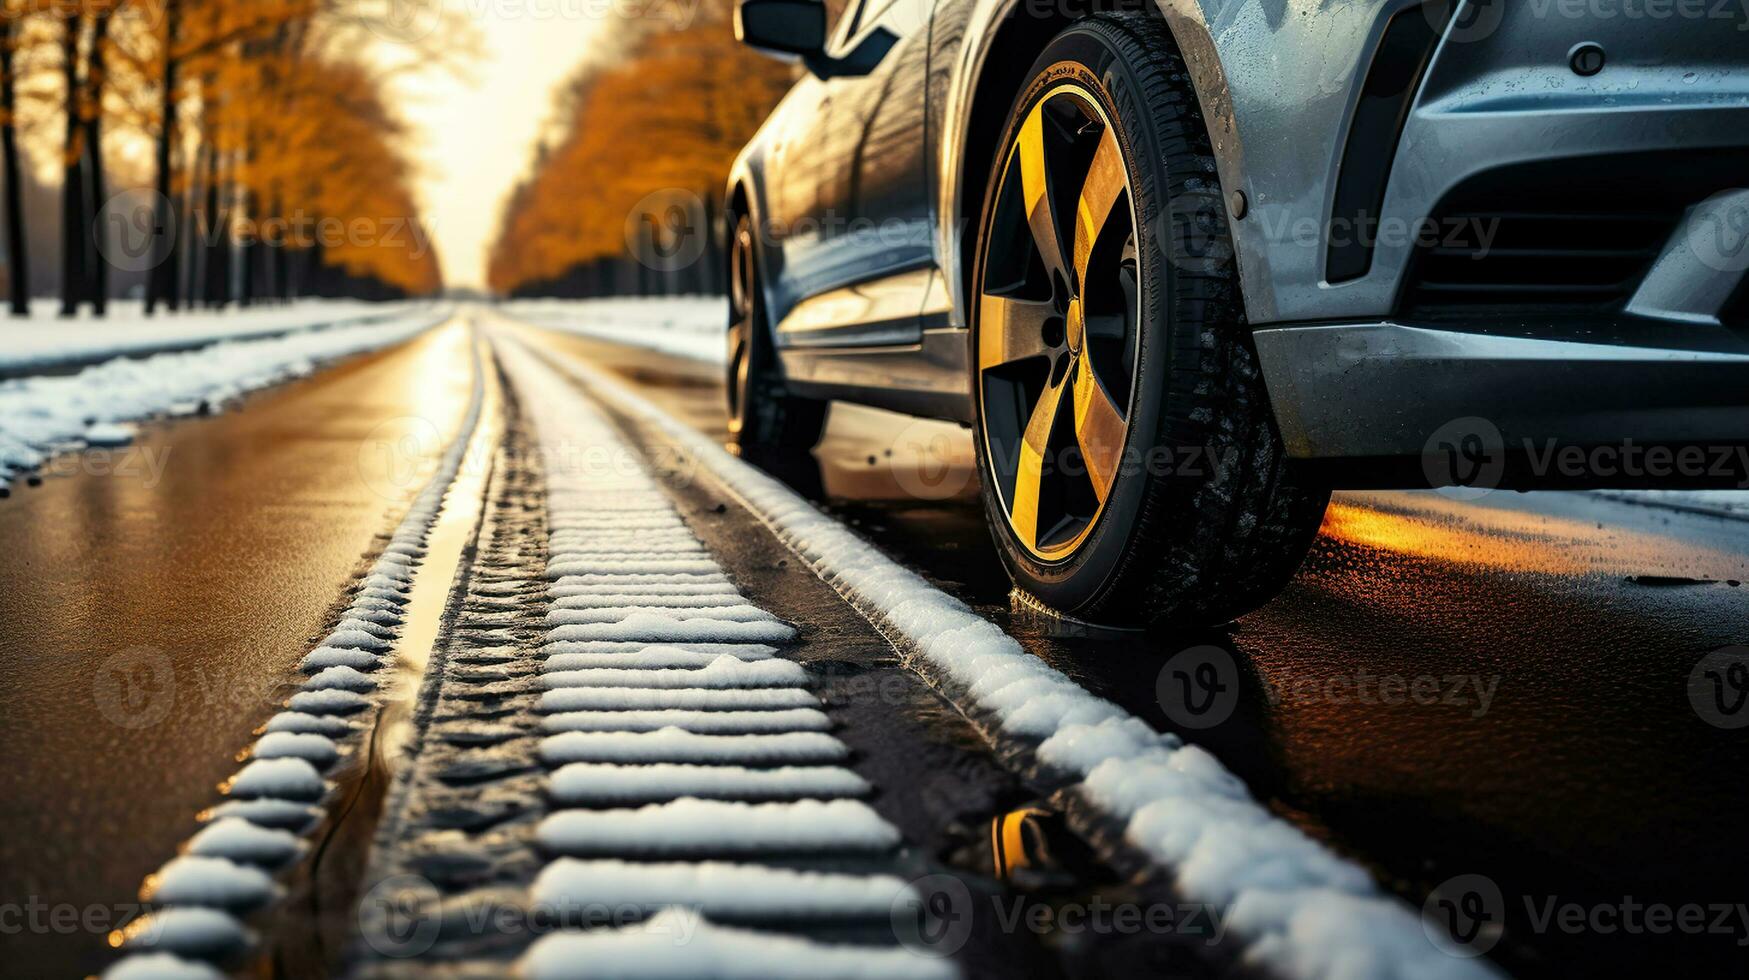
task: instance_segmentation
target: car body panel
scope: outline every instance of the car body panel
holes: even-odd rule
[[[1715,332],[1725,309],[1746,309],[1743,264],[1697,259],[1687,244],[1699,217],[1749,184],[1749,6],[1674,4],[1664,16],[1599,15],[1594,6],[1457,0],[1455,10],[1412,0],[1152,0],[1180,48],[1208,130],[1222,199],[1244,194],[1244,215],[1229,220],[1240,287],[1281,429],[1293,454],[1313,459],[1418,453],[1435,417],[1449,412],[1486,413],[1504,385],[1524,385],[1526,363],[1572,366],[1554,372],[1576,399],[1590,382],[1623,380],[1620,364],[1644,360],[1646,349],[1711,347],[1704,369],[1678,358],[1645,375],[1680,385],[1692,376],[1696,432],[1749,422],[1719,401],[1720,384],[1749,383],[1728,332]],[[839,144],[790,134],[808,99],[793,93],[737,163],[734,180],[747,185],[754,207],[799,212],[796,200],[768,201],[781,175],[763,162],[781,144],[792,154],[825,145],[840,163],[835,173],[784,163],[815,182],[814,198],[889,219],[906,232],[926,223],[928,246],[891,248],[855,237],[801,241],[768,258],[767,287],[785,370],[805,392],[972,421],[967,345],[969,260],[988,172],[990,119],[1005,117],[1018,91],[991,83],[1030,63],[1037,51],[1016,42],[1015,17],[1067,17],[1077,11],[1020,0],[896,0],[911,17],[927,12],[926,30],[911,30],[868,77],[799,81],[797,92],[837,84],[833,104],[880,107],[837,115]],[[1467,182],[1527,165],[1546,166],[1576,189],[1651,150],[1669,155],[1724,154],[1729,165],[1721,187],[1694,187],[1695,201],[1677,200],[1655,264],[1621,311],[1590,320],[1508,311],[1423,320],[1406,308],[1420,247],[1413,233]],[[1381,192],[1378,233],[1363,274],[1332,284],[1326,267],[1331,236],[1344,230],[1331,217],[1351,122],[1393,17],[1434,17],[1424,69],[1415,75]],[[1582,403],[1564,420],[1540,401],[1507,420],[1513,432],[1541,428],[1564,437],[1671,435],[1681,430],[1681,396],[1658,397],[1638,416],[1628,401],[1610,402],[1602,429],[1585,421]],[[1344,405],[1356,378],[1409,401],[1439,380],[1424,410],[1366,399]],[[1639,352],[1595,371],[1597,339],[1631,335]],[[1569,62],[1581,42],[1597,44],[1606,57],[1602,71],[1584,77]],[[887,117],[896,90],[921,111]],[[1601,190],[1595,204],[1603,212],[1633,204]],[[865,138],[915,127],[915,140]],[[1547,342],[1534,348],[1498,344],[1502,337]],[[1664,338],[1643,339],[1646,326],[1669,324]],[[917,181],[903,188],[886,179],[901,173]],[[847,180],[881,192],[844,191]],[[921,165],[896,147],[917,146]],[[906,325],[915,292],[916,328]]]

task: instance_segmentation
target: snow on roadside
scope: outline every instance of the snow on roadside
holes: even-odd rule
[[[286,305],[266,306],[220,312],[191,311],[145,317],[141,301],[112,301],[106,318],[81,317],[65,320],[55,317],[57,302],[35,300],[30,320],[0,320],[0,373],[12,374],[167,349],[191,347],[222,341],[384,320],[417,311],[428,305],[422,301],[384,304],[347,300],[307,299]]]
[[[542,738],[539,749],[555,808],[535,828],[539,848],[559,860],[543,872],[533,892],[537,902],[563,908],[617,900],[660,911],[643,923],[612,929],[567,927],[539,938],[517,963],[517,974],[527,978],[856,976],[935,980],[959,975],[953,962],[920,955],[898,944],[840,945],[769,929],[743,931],[701,918],[698,913],[729,919],[828,914],[890,924],[893,903],[917,897],[894,875],[813,875],[766,866],[801,859],[891,860],[902,841],[900,831],[860,799],[870,787],[847,766],[850,748],[822,730],[821,702],[801,664],[771,656],[771,646],[794,638],[794,630],[740,596],[651,474],[639,468],[592,465],[584,452],[579,465],[547,467],[548,597],[619,594],[631,599],[606,623],[548,625],[542,714],[583,722]],[[549,459],[579,447],[606,448],[609,456],[631,451],[599,409],[519,344],[494,345]],[[758,615],[695,619],[645,597],[726,594]],[[796,727],[785,732],[764,721],[741,733],[748,710],[777,710]],[[675,865],[677,858],[734,859],[746,864]],[[682,654],[717,652],[716,658],[670,667]],[[667,925],[686,916],[686,936],[662,936]],[[697,557],[681,562],[664,559],[678,548]],[[600,537],[636,531],[608,548]],[[624,864],[623,859],[665,859],[663,864]]]
[[[132,429],[122,423],[162,414],[189,415],[260,388],[312,373],[323,362],[392,345],[431,327],[449,316],[445,310],[418,309],[405,311],[387,322],[334,327],[264,339],[223,341],[198,350],[159,354],[139,359],[119,357],[68,375],[27,377],[0,382],[0,493],[21,472],[38,467],[59,451],[124,444],[132,438]]]
[[[1641,491],[1595,491],[1598,495],[1617,501],[1735,520],[1749,520],[1749,490],[1686,491],[1676,490],[1645,490]]]
[[[1238,779],[1209,752],[1154,729],[1116,705],[1095,696],[1026,651],[1014,638],[896,562],[771,477],[730,455],[718,445],[596,369],[568,360],[559,366],[599,399],[658,428],[710,471],[817,574],[882,631],[912,666],[984,716],[1001,737],[1032,745],[1042,763],[1078,779],[1080,797],[1125,827],[1127,841],[1171,870],[1187,899],[1228,907],[1235,931],[1245,939],[1245,962],[1290,978],[1470,978],[1496,975],[1488,963],[1451,957],[1434,946],[1414,909],[1382,891],[1363,868],[1341,858],[1261,806]],[[532,976],[562,948],[556,940],[536,947]],[[567,954],[587,954],[583,942],[562,946]]]
[[[583,300],[522,300],[500,304],[499,311],[534,325],[656,351],[695,361],[721,364],[726,358],[725,334],[727,313],[726,299],[713,296],[690,296],[682,297],[636,297]]]

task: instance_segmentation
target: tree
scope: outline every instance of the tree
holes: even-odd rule
[[[83,170],[83,128],[81,124],[82,80],[80,72],[80,37],[83,26],[82,10],[69,2],[60,15],[62,22],[61,51],[65,106],[65,128],[62,149],[63,175],[62,200],[62,299],[60,315],[66,319],[75,316],[85,290],[86,217]]]
[[[700,199],[689,218],[692,234],[706,234],[731,161],[794,80],[793,71],[734,42],[726,0],[709,0],[688,29],[662,31],[642,22],[627,55],[616,60],[588,60],[559,93],[555,109],[555,139],[539,147],[527,178],[507,200],[489,259],[488,284],[500,293],[557,292],[575,296],[625,287],[607,280],[631,278],[626,265],[628,217],[650,193],[667,189],[691,193]],[[663,277],[637,266],[644,288],[706,288],[718,280],[705,265],[716,261],[714,236],[706,235],[703,262]],[[638,168],[623,167],[623,148],[634,144],[644,152]],[[626,31],[602,32],[616,46],[625,43]],[[643,234],[667,233],[654,227]]]
[[[0,159],[5,171],[6,248],[9,263],[10,309],[14,317],[29,317],[30,281],[23,206],[23,177],[18,146],[18,115],[16,55],[21,41],[26,11],[24,5],[16,0],[7,0],[0,8]]]
[[[109,287],[108,262],[101,245],[106,229],[91,223],[105,205],[106,189],[103,155],[103,101],[107,67],[106,49],[109,44],[110,27],[115,8],[110,0],[99,0],[89,14],[91,25],[85,91],[82,97],[82,112],[85,128],[84,148],[89,189],[86,212],[91,246],[85,253],[90,275],[86,284],[94,316],[106,316]]]

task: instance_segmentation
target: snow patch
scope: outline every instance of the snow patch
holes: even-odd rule
[[[151,903],[212,906],[230,909],[257,907],[274,898],[278,890],[271,877],[259,868],[235,863],[224,858],[187,855],[173,859],[148,878],[142,890],[142,898]]]
[[[621,980],[666,980],[709,977],[715,980],[817,980],[826,976],[841,980],[950,980],[959,974],[951,961],[913,953],[905,948],[823,943],[797,937],[715,925],[684,909],[669,909],[639,924],[621,929],[552,933],[537,940],[518,962],[518,972],[528,980],[575,980],[609,977]]]
[[[832,723],[825,713],[816,709],[799,708],[773,711],[707,711],[667,710],[645,711],[580,711],[549,716],[543,720],[543,727],[548,733],[610,731],[642,732],[673,728],[700,734],[748,734],[799,731],[827,731]]]
[[[727,320],[726,302],[721,297],[689,297],[645,298],[641,297],[582,300],[522,300],[502,305],[503,312],[518,319],[547,328],[655,351],[703,363],[720,364],[726,360],[725,327]]]
[[[225,789],[229,795],[247,798],[277,798],[301,801],[318,800],[327,789],[320,775],[309,762],[298,758],[278,758],[274,759],[258,759],[251,762],[231,778]]]
[[[549,792],[560,804],[575,806],[629,805],[689,797],[758,800],[789,800],[805,798],[861,797],[871,791],[870,785],[853,771],[833,766],[789,766],[755,769],[738,766],[677,764],[629,765],[574,763],[560,767],[552,776]]]
[[[187,844],[188,853],[195,856],[224,858],[230,861],[275,866],[282,864],[301,854],[307,845],[295,835],[285,830],[261,827],[240,818],[224,818],[211,823],[192,837]]]
[[[641,670],[664,669],[697,669],[707,667],[725,655],[743,661],[766,661],[775,655],[775,647],[747,643],[747,645],[716,645],[708,650],[669,645],[654,645],[621,652],[576,652],[550,653],[541,664],[542,673],[557,673],[603,668],[633,668]]]
[[[673,863],[638,863],[615,860],[582,860],[567,858],[552,863],[538,875],[531,891],[531,904],[537,907],[574,908],[595,902],[609,907],[640,906],[654,910],[667,906],[683,906],[716,921],[727,918],[791,919],[868,918],[887,920],[894,905],[915,893],[905,881],[894,876],[827,873],[721,862]]]
[[[665,728],[650,732],[567,732],[545,737],[540,744],[540,755],[549,766],[575,762],[714,762],[746,765],[813,764],[844,761],[850,755],[846,746],[836,738],[819,732],[789,732],[777,734],[715,735],[698,734],[677,728]]]
[[[544,818],[537,829],[537,840],[546,850],[565,855],[607,855],[627,857],[827,852],[885,852],[899,845],[900,833],[867,805],[857,800],[804,801],[776,803],[749,803],[685,798],[633,809],[563,811]]]
[[[726,654],[717,656],[705,666],[693,669],[593,668],[544,672],[541,681],[550,689],[580,687],[710,688],[804,687],[808,682],[807,673],[801,665],[792,661],[773,658],[748,661]]]
[[[221,404],[245,393],[313,372],[320,362],[380,348],[409,338],[435,324],[430,313],[407,313],[383,324],[343,327],[262,340],[222,342],[197,351],[159,354],[139,360],[119,357],[68,375],[28,377],[0,383],[0,488],[22,472],[38,468],[63,447],[77,440],[93,446],[120,446],[132,441],[135,432],[128,422],[169,413],[178,406],[193,403]],[[0,357],[5,367],[18,367],[17,346],[11,346],[12,355]],[[39,331],[48,338],[63,334],[59,328]],[[26,343],[31,337],[19,336],[11,340]]]
[[[554,627],[548,634],[548,639],[555,641],[623,640],[655,643],[716,642],[763,643],[789,643],[796,635],[794,628],[773,618],[754,622],[704,618],[683,618],[675,613],[637,612],[616,622]]]
[[[793,688],[713,689],[684,688],[678,689],[641,688],[568,688],[543,692],[540,701],[540,711],[548,713],[601,710],[691,709],[696,710],[769,710],[819,706],[819,700],[807,691]]]
[[[223,911],[197,906],[174,906],[151,913],[131,922],[124,933],[123,948],[128,951],[145,950],[162,950],[179,956],[208,959],[222,959],[233,955],[252,944],[253,936],[236,918]]]
[[[125,957],[106,969],[102,976],[103,980],[222,980],[224,974],[207,964],[183,959],[168,953],[141,953]]]

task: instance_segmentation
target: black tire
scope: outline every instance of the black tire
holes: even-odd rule
[[[1277,430],[1244,313],[1223,200],[1208,136],[1181,58],[1163,23],[1143,13],[1093,15],[1067,28],[1041,55],[1011,114],[986,191],[973,292],[972,382],[979,397],[980,421],[974,428],[986,509],[1000,553],[1018,586],[1057,611],[1085,621],[1113,625],[1220,625],[1262,604],[1286,586],[1305,556],[1320,524],[1329,494],[1289,461]],[[980,359],[979,314],[1000,184],[1029,113],[1068,83],[1093,94],[1122,151],[1134,215],[1125,267],[1136,282],[1135,313],[1125,335],[1132,363],[1123,462],[1071,554],[1053,561],[1040,558],[1038,504],[1031,505],[1034,543],[1021,541],[999,489],[986,430],[994,431]]]
[[[805,451],[818,443],[825,426],[827,402],[797,397],[786,392],[779,363],[771,346],[757,266],[751,217],[744,214],[735,217],[730,240],[728,355],[726,385],[730,444],[744,452],[777,451]]]

